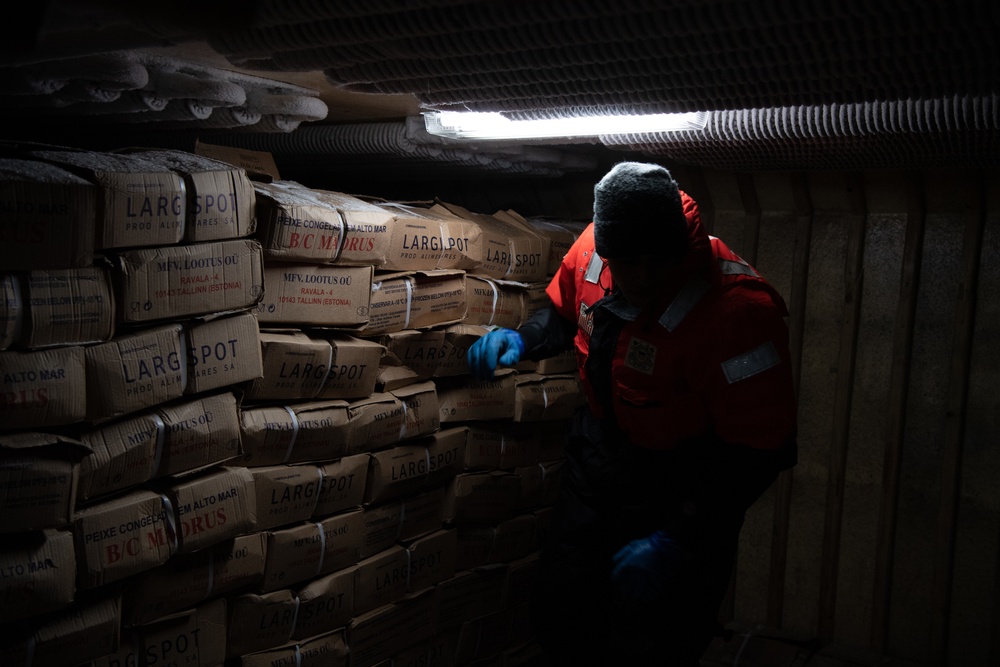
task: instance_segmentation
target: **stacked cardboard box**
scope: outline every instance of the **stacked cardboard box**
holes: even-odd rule
[[[256,209],[253,191],[243,169],[181,152],[110,153],[23,147],[0,159],[0,206],[3,210],[0,279],[5,294],[0,307],[0,507],[4,576],[2,580],[3,664],[74,665],[97,659],[135,665],[135,655],[191,664],[216,664],[225,659],[225,640],[208,641],[226,626],[224,602],[202,609],[188,604],[176,618],[158,614],[130,622],[125,591],[147,572],[166,572],[183,554],[201,555],[255,531],[255,505],[247,469],[222,465],[241,457],[238,387],[262,374],[258,324],[252,311],[262,292],[262,247],[252,238]],[[180,645],[200,635],[204,640],[193,654]]]
[[[0,413],[0,529],[8,539],[0,550],[6,576],[0,579],[0,656],[14,665],[274,665],[460,664],[534,652],[526,603],[562,464],[561,439],[569,414],[581,399],[569,356],[553,365],[526,363],[487,382],[473,382],[466,369],[465,352],[493,326],[517,326],[543,303],[551,249],[568,232],[541,228],[509,211],[485,216],[452,205],[375,202],[283,181],[249,185],[240,169],[176,151],[144,151],[112,155],[40,150],[23,159],[60,176],[43,186],[25,182],[23,164],[8,170],[15,185],[0,193],[33,191],[106,204],[81,206],[74,223],[45,218],[54,235],[74,227],[73,246],[50,253],[56,265],[14,264],[0,276],[5,298],[0,320],[3,409]],[[32,230],[40,221],[28,215],[16,224]]]

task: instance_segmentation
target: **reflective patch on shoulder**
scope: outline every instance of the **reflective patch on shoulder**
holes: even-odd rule
[[[585,281],[594,284],[598,284],[603,267],[604,264],[602,259],[595,250],[591,255],[586,272],[584,276]]]
[[[780,363],[781,359],[773,343],[769,341],[754,349],[725,361],[721,365],[722,370],[729,384],[743,380],[773,367]]]
[[[625,366],[646,374],[652,375],[655,365],[657,348],[650,343],[634,337],[630,339],[624,363]]]
[[[727,275],[745,275],[759,277],[759,274],[747,263],[740,261],[739,262],[725,259],[718,259],[721,272]]]

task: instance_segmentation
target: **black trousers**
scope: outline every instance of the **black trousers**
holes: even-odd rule
[[[533,601],[532,616],[537,636],[551,665],[697,665],[718,627],[718,609],[727,590],[743,514],[700,531],[696,539],[678,538],[688,557],[671,579],[671,584],[658,599],[642,604],[620,597],[611,582],[612,556],[630,540],[645,536],[659,528],[677,527],[682,532],[685,497],[700,473],[686,458],[632,447],[611,433],[584,410],[575,418],[567,442],[567,465],[563,473],[562,488],[542,555],[541,577]]]

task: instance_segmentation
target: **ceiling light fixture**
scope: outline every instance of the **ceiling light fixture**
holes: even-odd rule
[[[423,113],[425,128],[429,134],[454,139],[479,140],[500,140],[586,137],[604,135],[678,131],[703,129],[708,122],[708,112],[631,115],[591,116],[529,120],[510,120],[499,113],[487,112],[456,112],[442,111]]]

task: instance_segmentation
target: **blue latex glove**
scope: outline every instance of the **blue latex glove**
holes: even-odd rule
[[[637,601],[651,601],[661,596],[678,576],[678,572],[683,563],[683,553],[678,543],[672,539],[662,530],[658,530],[646,537],[634,540],[622,547],[613,557],[612,582],[620,595],[625,598]]]
[[[477,340],[469,349],[467,353],[467,363],[471,374],[478,380],[493,379],[497,366],[512,366],[518,363],[525,351],[525,346],[520,334],[510,328],[499,328],[491,331]]]

